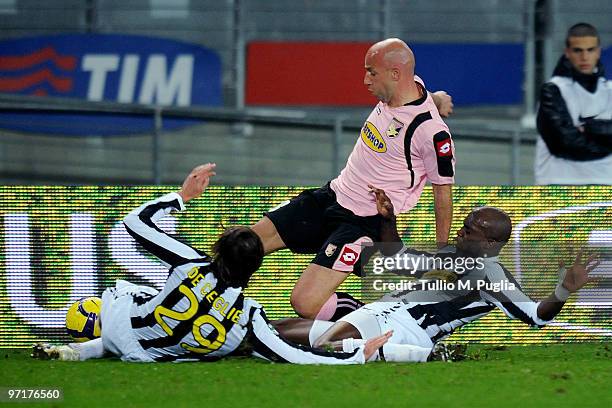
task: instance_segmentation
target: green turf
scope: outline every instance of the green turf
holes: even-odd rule
[[[83,362],[32,361],[27,350],[1,350],[0,386],[19,387],[60,387],[65,396],[62,402],[44,403],[37,406],[64,406],[95,407],[130,406],[153,407],[159,406],[220,408],[233,407],[422,407],[553,407],[612,407],[612,343],[602,344],[564,344],[541,346],[499,348],[470,345],[468,352],[475,360],[452,363],[401,364],[377,363],[360,366],[299,366],[268,363],[246,358],[234,358],[214,363],[152,364],[127,364],[114,359]],[[9,404],[22,407],[32,404]]]

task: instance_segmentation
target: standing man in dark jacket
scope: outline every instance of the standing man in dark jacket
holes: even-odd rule
[[[600,61],[601,49],[599,35],[595,27],[586,23],[578,23],[568,30],[564,55],[560,59],[555,69],[551,80],[542,86],[537,117],[537,127],[541,136],[537,143],[535,165],[535,184],[612,184],[612,84],[604,77],[604,68]]]

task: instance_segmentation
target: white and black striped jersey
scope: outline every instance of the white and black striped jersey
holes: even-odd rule
[[[183,361],[214,360],[237,351],[246,338],[254,354],[270,360],[306,364],[352,364],[364,362],[363,347],[350,353],[331,353],[297,345],[282,338],[270,325],[261,306],[255,300],[243,297],[241,287],[231,287],[217,279],[213,271],[212,259],[207,255],[168,235],[155,224],[158,220],[172,211],[182,211],[184,207],[181,197],[175,193],[170,193],[137,208],[124,218],[124,224],[130,235],[146,249],[170,268],[168,278],[161,291],[155,295],[135,294],[130,312],[131,334],[148,356],[155,361]]]
[[[440,280],[430,279],[427,283],[416,285],[415,290],[390,292],[378,301],[385,302],[396,302],[401,301],[404,305],[396,306],[406,309],[434,342],[439,340],[449,335],[458,328],[487,314],[496,308],[501,309],[510,319],[519,319],[528,325],[541,327],[551,322],[540,319],[537,313],[539,304],[525,294],[519,284],[510,273],[500,262],[498,257],[488,257],[483,259],[482,267],[475,267],[455,275],[457,280],[450,285]],[[415,252],[414,256],[422,256],[422,252]]]

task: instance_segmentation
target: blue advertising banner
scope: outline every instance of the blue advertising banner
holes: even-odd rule
[[[0,41],[0,92],[27,95],[54,96],[80,98],[91,101],[109,101],[125,103],[155,104],[165,106],[221,105],[222,101],[221,94],[221,64],[219,56],[213,51],[197,45],[173,40],[141,36],[108,34],[69,34],[53,36],[42,36]],[[99,135],[137,133],[152,128],[152,120],[112,115],[60,115],[25,113],[0,113],[0,127],[50,134]]]

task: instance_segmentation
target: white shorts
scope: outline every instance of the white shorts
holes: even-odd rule
[[[120,357],[123,361],[142,362],[155,362],[144,350],[133,335],[131,323],[130,312],[134,303],[133,298],[134,291],[142,292],[142,286],[134,285],[125,281],[117,281],[116,287],[109,288],[104,291],[102,295],[101,324],[102,338],[103,344],[105,349]]]
[[[393,334],[389,341],[392,344],[405,344],[428,348],[433,347],[433,343],[425,331],[418,324],[407,310],[407,305],[402,302],[376,302],[366,305],[338,320],[349,323],[359,331],[363,339],[368,339],[382,335],[388,331],[393,330]]]

